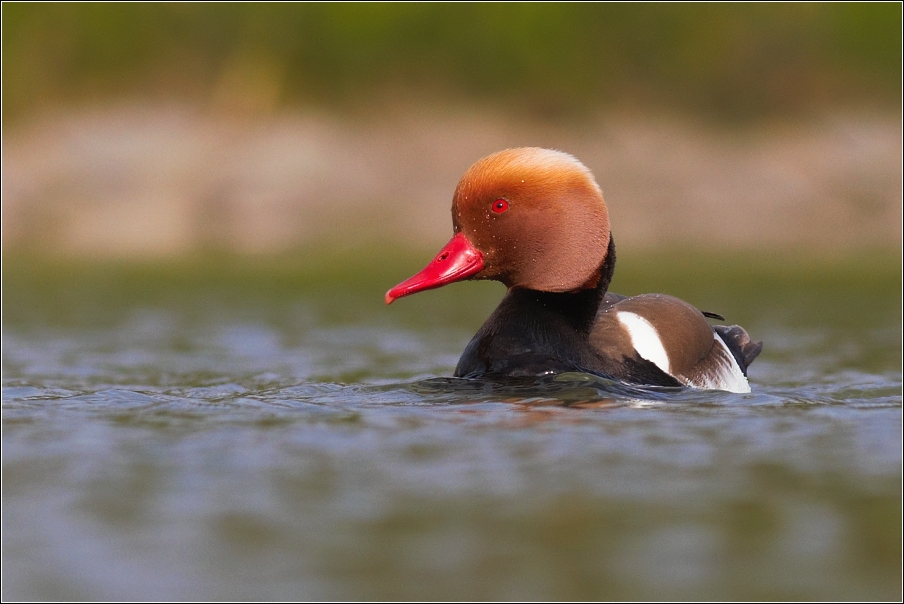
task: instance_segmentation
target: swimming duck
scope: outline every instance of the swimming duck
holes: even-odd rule
[[[711,326],[706,317],[722,319],[713,313],[705,313],[677,298],[659,293],[628,297],[608,292],[617,259],[604,197],[591,172],[579,160],[564,152],[540,148],[516,148],[497,152],[476,162],[465,173],[455,189],[452,206],[454,236],[423,270],[389,290],[385,297],[387,305],[398,298],[465,279],[488,279],[500,281],[509,288],[503,299],[464,350],[453,375],[460,377],[538,376],[563,372],[585,372],[635,384],[750,392],[746,369],[762,349],[762,342],[753,342],[740,326]]]

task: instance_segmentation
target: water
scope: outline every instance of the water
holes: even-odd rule
[[[465,344],[502,294],[498,284],[459,284],[382,306],[381,292],[417,269],[421,259],[364,264],[362,260],[278,262],[235,260],[166,266],[57,266],[23,259],[3,262],[3,597],[7,599],[665,599],[900,599],[901,591],[902,404],[900,267],[893,256],[889,262],[747,266],[741,272],[695,258],[649,259],[619,268],[612,289],[625,293],[659,290],[680,296],[743,325],[767,345],[751,370],[752,394],[627,388],[576,374],[534,383],[494,384],[448,379]]]

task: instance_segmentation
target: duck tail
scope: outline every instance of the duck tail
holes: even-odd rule
[[[763,345],[762,341],[752,341],[746,331],[741,327],[737,325],[730,326],[714,326],[715,330],[724,342],[733,355],[744,375],[747,376],[747,368],[762,351]]]

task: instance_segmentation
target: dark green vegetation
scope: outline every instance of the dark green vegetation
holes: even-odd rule
[[[183,304],[203,312],[211,303],[266,308],[274,301],[289,303],[298,298],[325,297],[324,309],[330,322],[349,322],[366,315],[403,317],[420,325],[479,325],[503,295],[503,286],[494,282],[463,282],[408,297],[384,309],[383,293],[430,261],[430,253],[375,253],[371,250],[330,251],[319,247],[299,254],[275,257],[227,255],[199,256],[169,261],[68,261],[64,259],[6,253],[3,260],[3,294],[4,324],[89,326],[115,323],[119,312],[128,312],[132,307]],[[766,308],[780,315],[782,307],[812,304],[811,327],[823,322],[856,325],[874,320],[858,310],[868,300],[870,312],[897,313],[900,307],[901,251],[882,249],[835,258],[793,252],[771,255],[767,252],[757,255],[724,253],[716,257],[694,252],[623,254],[618,261],[611,291],[631,295],[652,291],[681,297],[704,309],[725,314],[729,322],[743,323],[764,314]]]
[[[502,107],[553,117],[605,104],[647,105],[736,118],[854,102],[897,107],[901,97],[901,7],[899,3],[775,4],[313,4],[3,4],[3,119],[20,116],[43,106],[116,95],[214,97],[245,87],[268,97],[267,106],[314,102],[373,110],[375,96],[489,100]]]

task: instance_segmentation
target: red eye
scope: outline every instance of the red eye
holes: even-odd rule
[[[493,204],[492,208],[495,213],[501,213],[507,210],[509,206],[509,202],[504,199],[497,199]]]

